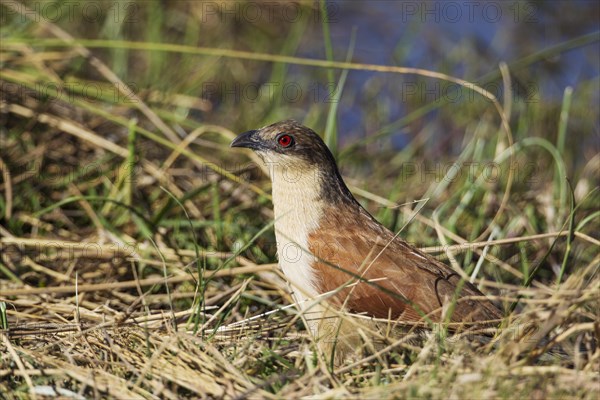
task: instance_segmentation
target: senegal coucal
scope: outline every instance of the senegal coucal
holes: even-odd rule
[[[330,307],[372,317],[411,322],[423,321],[465,323],[500,321],[502,313],[472,284],[463,280],[456,271],[401,239],[374,219],[353,196],[342,179],[333,156],[317,133],[293,120],[286,120],[255,130],[242,133],[231,143],[231,147],[242,147],[254,150],[264,162],[271,176],[278,258],[281,267],[292,288],[294,297],[300,308],[318,312],[320,319],[324,317],[324,305],[316,305],[314,299],[323,300]],[[321,340],[325,331],[322,324],[316,329],[311,329]],[[327,334],[334,334],[335,330],[327,329]]]

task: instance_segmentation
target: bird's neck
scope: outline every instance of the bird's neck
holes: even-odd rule
[[[315,166],[307,165],[303,168],[291,167],[283,163],[269,163],[265,160],[268,167],[272,183],[272,193],[274,208],[275,230],[279,263],[283,271],[292,285],[295,299],[299,302],[318,295],[316,278],[312,266],[315,260],[315,256],[309,253],[309,237],[322,224],[329,207],[357,211],[360,207],[348,190],[342,180],[335,166],[330,169],[319,169]],[[306,302],[299,305],[302,307],[306,306]]]
[[[274,208],[275,226],[278,242],[284,235],[298,243],[304,243],[304,239],[318,227],[325,210],[331,207],[338,209],[343,209],[349,212],[358,212],[361,207],[351,194],[342,179],[335,165],[319,166],[308,165],[303,168],[297,168],[290,167],[284,163],[267,163],[272,183],[272,192]]]
[[[308,306],[308,299],[318,296],[316,276],[312,266],[315,257],[309,253],[309,236],[319,225],[320,221],[323,216],[325,203],[321,195],[321,185],[318,171],[312,168],[300,169],[293,169],[287,168],[283,165],[277,165],[269,169],[272,182],[272,194],[274,207],[275,229],[279,264],[291,285],[291,289],[295,300],[302,309]]]
[[[317,169],[295,170],[283,166],[274,168],[270,171],[272,183],[272,192],[274,208],[275,228],[278,242],[295,242],[300,245],[305,245],[308,236],[318,225],[324,209],[324,200],[321,195],[321,183]]]

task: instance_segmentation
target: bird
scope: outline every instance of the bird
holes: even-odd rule
[[[356,346],[356,338],[346,341],[345,346],[323,337],[334,335],[356,336],[356,328],[333,329],[324,322],[340,321],[330,317],[338,310],[373,318],[410,322],[448,322],[458,324],[498,324],[502,319],[502,312],[484,294],[452,268],[408,243],[378,222],[354,197],[343,180],[331,151],[316,132],[294,120],[289,119],[240,134],[231,143],[231,147],[251,149],[262,159],[270,176],[274,211],[274,225],[278,262],[290,285],[295,303],[308,314],[317,314],[308,330],[320,339],[322,352],[335,359],[336,366],[342,363]]]

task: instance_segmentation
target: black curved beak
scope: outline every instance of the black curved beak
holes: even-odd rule
[[[262,148],[260,140],[256,135],[259,130],[250,130],[239,135],[231,142],[230,147],[238,147],[254,149],[254,150]]]

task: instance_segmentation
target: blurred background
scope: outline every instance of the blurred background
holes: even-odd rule
[[[2,6],[2,37],[6,39],[37,34],[45,39],[55,37],[34,20],[56,24],[75,38],[106,41],[89,48],[141,97],[156,102],[159,95],[185,95],[197,101],[171,105],[170,111],[179,118],[219,124],[236,131],[287,117],[303,120],[323,131],[328,113],[334,105],[341,145],[351,143],[370,135],[386,132],[396,146],[403,146],[426,124],[431,123],[433,147],[450,147],[468,124],[490,110],[489,103],[471,92],[443,81],[416,76],[353,70],[340,82],[342,70],[289,63],[250,60],[240,55],[224,57],[217,53],[189,54],[174,47],[224,49],[314,59],[345,61],[348,57],[355,63],[413,67],[445,73],[480,85],[502,100],[503,90],[498,65],[505,61],[511,72],[511,88],[517,114],[532,108],[538,109],[536,124],[528,128],[542,134],[556,127],[556,112],[560,109],[565,88],[573,87],[575,102],[593,107],[574,107],[570,119],[582,150],[598,143],[598,122],[597,118],[599,57],[598,53],[599,5],[596,1],[496,2],[359,1],[295,2],[241,1],[179,1],[175,2],[95,1],[86,3],[38,2]],[[97,72],[74,54],[62,61],[60,73],[82,79],[98,79]],[[148,44],[141,51],[127,45],[128,40]],[[19,14],[18,8],[29,6],[31,13]]]

